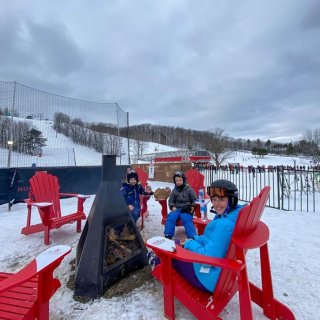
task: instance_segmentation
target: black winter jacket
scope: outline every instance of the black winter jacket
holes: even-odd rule
[[[169,202],[169,207],[171,211],[173,207],[175,207],[181,210],[181,212],[188,213],[192,213],[195,206],[195,201],[197,200],[197,196],[195,192],[189,185],[186,185],[180,190],[175,186],[170,195]]]

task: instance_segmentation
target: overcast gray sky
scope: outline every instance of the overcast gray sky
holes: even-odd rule
[[[116,1],[92,0],[0,0],[0,81],[14,81],[43,90],[75,98],[105,102],[116,102],[130,114],[130,124],[150,123],[204,130],[222,127],[229,136],[236,138],[265,139],[288,141],[300,138],[305,129],[320,128],[320,1],[298,0],[192,0],[120,0]]]

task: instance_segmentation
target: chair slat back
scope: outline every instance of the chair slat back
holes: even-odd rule
[[[254,231],[257,227],[266,204],[270,191],[270,187],[266,186],[268,187],[263,188],[257,197],[254,198],[248,205],[241,209],[236,224],[232,237],[236,237],[248,235]],[[237,288],[236,274],[225,269],[223,269],[221,273],[215,290],[213,296],[213,300],[221,299],[225,296],[230,294],[230,292],[232,296]],[[230,245],[227,252],[226,258],[233,259],[235,258],[235,246],[231,239]]]
[[[239,215],[236,226],[234,231],[233,236],[241,236],[249,234],[253,232],[257,227],[260,220],[267,201],[269,196],[270,189],[271,188],[267,186],[260,191],[259,195],[252,200],[248,206],[251,209],[244,210]]]
[[[34,176],[29,179],[30,187],[31,185],[31,190],[32,200],[38,202],[52,202],[53,204],[50,211],[50,219],[57,218],[61,217],[61,211],[59,193],[59,187],[58,178],[55,176],[43,171],[37,171]]]
[[[139,179],[139,181],[143,188],[145,188],[147,185],[148,175],[142,168],[136,167],[138,168],[135,168],[136,173],[137,172]]]
[[[200,173],[197,169],[191,169],[187,171],[185,175],[186,175],[187,182],[193,189],[196,193],[198,196],[199,190],[200,188],[204,188],[204,175]]]

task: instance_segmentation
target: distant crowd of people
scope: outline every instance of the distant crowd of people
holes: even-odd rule
[[[314,170],[315,171],[320,170],[320,166],[311,166],[299,165],[301,166],[279,165],[276,166],[272,165],[267,165],[269,166],[261,165],[254,166],[252,165],[248,165],[247,167],[248,172],[254,174],[257,172],[259,173],[264,172],[275,172],[278,170],[283,170],[292,171],[296,170],[305,171],[310,171]],[[240,164],[236,164],[220,165],[218,168],[216,165],[212,164],[196,164],[193,166],[199,169],[210,169],[215,171],[216,172],[219,168],[219,170],[228,171],[233,174],[237,174],[241,171],[242,173],[246,167]]]

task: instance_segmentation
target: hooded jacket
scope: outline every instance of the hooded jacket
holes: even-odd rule
[[[146,192],[140,183],[138,183],[134,185],[132,185],[128,183],[123,183],[123,187],[121,189],[125,200],[128,206],[129,205],[133,205],[131,206],[139,205],[140,207],[140,196],[141,194],[146,195],[151,195],[154,193],[152,192]]]
[[[239,212],[243,206],[238,204],[231,212],[213,220],[207,225],[204,231],[204,234],[199,236],[195,236],[194,240],[187,240],[184,245],[185,249],[201,254],[212,257],[220,258],[224,258],[227,252],[237,219]],[[193,268],[198,279],[201,283],[208,291],[213,292],[217,283],[221,270],[221,268],[204,265],[197,263],[193,263]],[[202,268],[209,268],[209,272],[204,272]]]
[[[169,202],[169,207],[171,211],[174,206],[182,211],[186,212],[190,211],[191,207],[195,207],[195,201],[197,200],[197,196],[195,192],[190,186],[186,184],[180,190],[175,186],[170,195]]]

